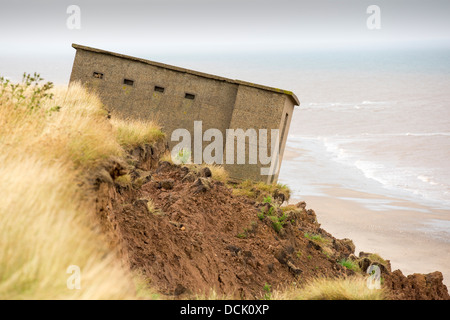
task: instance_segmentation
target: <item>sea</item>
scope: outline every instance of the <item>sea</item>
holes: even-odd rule
[[[295,195],[320,195],[324,184],[341,186],[353,190],[395,197],[446,210],[450,210],[450,50],[380,51],[349,54],[342,52],[315,57],[315,67],[298,74],[311,80],[298,80],[293,87],[302,102],[295,112],[288,138],[287,147],[299,151],[300,155],[281,169],[280,181],[292,186]],[[307,167],[302,165],[302,160],[309,159]],[[377,203],[378,208],[383,208],[383,204]],[[317,60],[323,61],[323,66]]]

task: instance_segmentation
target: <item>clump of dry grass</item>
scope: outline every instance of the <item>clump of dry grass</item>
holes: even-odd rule
[[[132,179],[130,175],[131,174],[124,174],[126,175],[122,175],[115,178],[114,182],[118,185],[124,188],[131,188],[132,186]]]
[[[173,162],[171,153],[169,151],[165,152],[160,158],[160,161],[163,161],[168,162],[172,164],[174,164],[174,162]]]
[[[82,86],[74,84],[67,88],[50,89],[54,98],[40,96],[41,101],[31,109],[31,98],[22,99],[13,93],[8,85],[2,81],[0,99],[0,177],[1,198],[0,203],[0,299],[117,299],[134,298],[136,293],[131,276],[108,246],[99,232],[90,206],[77,183],[80,176],[85,175],[88,170],[111,157],[124,155],[124,151],[117,139],[114,129],[107,119],[106,112],[97,96],[86,91]],[[81,271],[81,289],[70,289],[66,284],[71,275],[67,271],[70,265],[77,265]],[[20,94],[26,96],[36,88],[28,86]]]
[[[245,180],[238,184],[233,186],[233,193],[236,195],[240,195],[252,198],[262,202],[265,198],[269,197],[274,198],[279,198],[281,194],[285,201],[288,201],[290,197],[290,189],[286,185],[278,183],[268,184],[261,182],[256,182],[249,180]]]
[[[206,167],[210,169],[212,175],[212,179],[225,183],[229,182],[229,175],[228,173],[222,165],[216,164],[205,164],[205,163],[200,165],[191,163],[184,163],[183,165],[187,166],[192,170],[197,172],[201,169]],[[172,154],[168,151],[160,157],[160,161],[166,161],[172,164],[176,163],[172,160]]]
[[[229,176],[224,167],[220,165],[214,164],[204,164],[200,166],[202,167],[206,167],[210,169],[212,175],[212,179],[225,183],[229,180]]]
[[[134,283],[136,287],[136,298],[146,300],[158,300],[168,298],[164,296],[163,296],[159,293],[152,287],[151,286],[151,281],[142,273],[136,270],[133,276]]]
[[[231,294],[220,294],[214,289],[210,289],[210,290],[206,292],[190,295],[186,296],[187,300],[233,300],[233,295]]]
[[[133,148],[142,145],[147,144],[151,144],[160,139],[164,137],[164,136],[159,125],[152,121],[139,120],[135,119],[124,119],[113,117],[111,120],[111,122],[114,127],[116,131],[117,142],[118,141],[120,145],[126,148]]]
[[[389,265],[388,264],[388,262],[382,258],[379,254],[375,253],[371,253],[368,257],[370,261],[374,262],[378,262],[384,265],[385,266]]]
[[[387,298],[387,295],[384,289],[370,289],[365,277],[356,277],[340,278],[317,278],[309,282],[304,286],[298,289],[288,289],[274,294],[274,299],[301,300],[383,300]]]

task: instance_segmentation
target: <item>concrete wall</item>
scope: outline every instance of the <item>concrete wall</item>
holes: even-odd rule
[[[168,68],[118,56],[78,48],[76,54],[70,81],[79,81],[98,93],[102,101],[110,111],[124,117],[154,119],[160,124],[167,135],[170,148],[178,142],[170,142],[172,130],[183,128],[190,130],[193,140],[193,131],[194,121],[201,120],[203,132],[210,128],[217,128],[223,133],[225,150],[226,128],[246,130],[252,128],[256,130],[265,129],[269,131],[268,147],[270,151],[270,129],[279,129],[281,134],[284,126],[286,113],[288,115],[283,139],[280,150],[282,156],[293,110],[294,103],[290,97],[282,92],[269,91],[217,77],[207,77],[195,72],[185,72],[180,68]],[[231,165],[225,166],[231,177],[238,179],[248,179],[272,182],[278,178],[278,171],[273,177],[261,176],[259,164]],[[186,93],[196,95],[194,100],[184,98]],[[93,76],[94,72],[103,73],[101,80]],[[124,79],[133,80],[133,85],[124,84]],[[164,93],[155,91],[155,86],[164,88]],[[247,160],[250,146],[247,140],[246,144]],[[211,143],[204,142],[203,147]]]
[[[286,95],[263,90],[256,88],[240,85],[238,90],[232,118],[230,124],[230,129],[236,129],[241,128],[245,131],[252,128],[256,130],[258,134],[258,142],[260,138],[259,133],[259,129],[267,129],[267,148],[266,155],[271,156],[271,129],[279,129],[280,138],[280,157],[282,157],[286,141],[289,124],[291,120],[294,106],[290,98]],[[268,167],[271,165],[261,165],[259,156],[260,156],[258,149],[258,160],[256,165],[249,164],[239,165],[226,165],[227,170],[231,176],[236,178],[245,177],[246,179],[259,180],[266,182],[277,181],[279,170],[275,170],[273,177],[261,176],[261,167]],[[252,146],[250,141],[246,139],[246,159],[248,159],[248,152]],[[288,116],[286,123],[285,134],[281,137],[285,120],[286,113]],[[234,149],[234,157],[236,160],[237,148]]]
[[[211,128],[218,128],[225,136],[225,130],[229,125],[231,118],[238,85],[162,68],[135,61],[131,61],[121,58],[83,50],[77,50],[77,52],[71,77],[71,81],[81,81],[97,91],[101,99],[108,109],[125,117],[142,118],[156,118],[170,138],[171,132],[178,128],[185,128],[192,132],[194,120],[203,120],[203,130]],[[103,72],[103,79],[97,79],[93,77],[93,72]],[[134,80],[133,86],[123,84],[124,79]],[[191,100],[184,97],[186,93],[195,94],[195,99]],[[164,93],[154,91],[155,86],[164,87]]]

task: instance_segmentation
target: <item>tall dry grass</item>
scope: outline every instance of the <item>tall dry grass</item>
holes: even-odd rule
[[[7,86],[0,97],[0,212],[0,299],[117,299],[134,298],[136,293],[132,277],[107,245],[99,231],[89,205],[85,199],[82,188],[77,185],[78,179],[90,169],[111,157],[123,156],[124,151],[117,138],[116,128],[108,121],[105,110],[97,96],[86,91],[82,86],[74,84],[67,88],[52,89],[53,99],[44,99],[39,107],[32,110],[24,103],[20,103],[9,94]],[[79,266],[81,273],[81,289],[68,289],[67,282],[71,274],[66,271],[70,265]],[[25,97],[31,88],[24,91]]]
[[[110,120],[115,129],[116,133],[116,138],[120,145],[128,149],[132,148],[164,138],[164,134],[163,134],[159,125],[154,121],[143,120],[137,119],[125,119],[118,117],[114,117]]]
[[[371,289],[367,284],[367,278],[360,276],[353,276],[355,277],[337,278],[317,278],[310,281],[300,288],[287,288],[281,291],[274,292],[273,299],[280,300],[384,300],[388,298],[385,289]]]

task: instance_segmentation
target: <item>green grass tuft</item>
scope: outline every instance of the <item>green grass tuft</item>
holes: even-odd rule
[[[360,269],[359,265],[355,262],[351,260],[343,259],[341,259],[338,263],[346,268],[356,272],[360,271]]]

